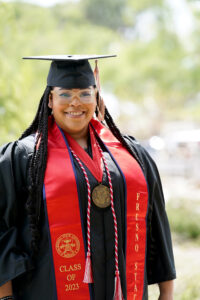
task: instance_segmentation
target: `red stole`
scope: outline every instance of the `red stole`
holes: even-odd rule
[[[72,158],[62,134],[55,122],[49,125],[48,138],[48,156],[47,165],[44,182],[45,197],[50,235],[57,293],[58,300],[73,299],[75,300],[90,299],[89,289],[87,284],[83,283],[84,270],[85,264],[85,256],[84,243],[81,224],[78,190],[75,172],[72,162]],[[112,134],[110,131],[97,121],[93,120],[90,122],[116,161],[122,172],[126,183],[126,216],[127,230],[126,234],[127,238],[126,269],[127,293],[127,300],[141,300],[143,295],[146,245],[146,217],[148,205],[148,196],[147,185],[142,170],[136,161]]]

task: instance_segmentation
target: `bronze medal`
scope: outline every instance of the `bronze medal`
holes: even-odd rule
[[[92,194],[92,199],[94,203],[97,207],[104,208],[108,207],[109,206],[111,202],[110,195],[110,191],[109,187],[108,187],[104,185],[100,184],[93,189]]]

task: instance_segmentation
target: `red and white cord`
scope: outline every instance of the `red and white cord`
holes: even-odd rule
[[[91,266],[91,245],[90,240],[91,242],[90,235],[90,220],[91,202],[91,192],[89,180],[86,172],[84,167],[82,163],[70,146],[70,148],[71,152],[79,164],[82,170],[86,181],[87,187],[88,198],[87,217],[87,255],[85,269],[84,277],[83,282],[88,283],[92,283],[93,281],[92,271]]]
[[[101,156],[103,160],[107,174],[108,178],[110,191],[111,203],[111,207],[113,218],[114,223],[115,241],[115,287],[113,300],[124,300],[121,286],[120,274],[119,272],[118,255],[118,231],[116,214],[115,212],[114,205],[113,190],[111,178],[109,170],[108,165],[105,158],[102,150],[100,147],[99,143],[96,141],[98,147],[101,154]]]
[[[114,222],[115,242],[115,287],[114,296],[113,300],[124,300],[121,287],[120,275],[119,273],[118,254],[118,235],[117,220],[114,207],[113,189],[112,184],[111,178],[107,163],[102,150],[99,145],[97,141],[96,142],[99,150],[104,163],[108,178],[109,184],[111,203],[111,209],[113,217]],[[88,198],[87,219],[87,244],[88,242],[87,255],[85,269],[84,278],[83,282],[88,283],[92,283],[93,281],[92,271],[91,264],[91,255],[90,234],[90,221],[91,199],[91,192],[89,180],[86,172],[82,163],[70,146],[70,149],[73,155],[79,164],[84,174],[87,186],[88,194]]]
[[[103,152],[98,143],[97,144],[97,145],[101,154],[101,156],[103,160],[107,174],[109,183],[110,193],[111,203],[111,207],[114,223],[115,241],[115,272],[119,272],[118,257],[118,233],[117,224],[117,220],[114,207],[113,189],[112,184],[111,178],[107,163],[105,158],[103,154]]]

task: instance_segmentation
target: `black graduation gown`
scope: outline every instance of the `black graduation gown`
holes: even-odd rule
[[[48,237],[48,229],[43,205],[42,204],[40,250],[34,265],[30,258],[30,239],[29,224],[25,206],[28,193],[27,186],[27,167],[33,152],[34,144],[34,136],[32,135],[25,139],[4,145],[0,149],[0,286],[6,282],[12,280],[15,299],[20,300],[32,300],[41,299],[56,300],[53,270]],[[169,224],[165,210],[165,204],[159,175],[155,164],[147,152],[131,137],[126,136],[127,141],[135,150],[144,164],[144,173],[148,186],[149,197],[147,223],[147,245],[143,300],[148,299],[147,285],[173,279],[176,277]],[[114,292],[114,231],[112,214],[110,208],[101,209],[92,204],[91,211],[91,246],[94,283],[89,287],[93,300],[111,300]],[[119,265],[123,294],[126,300],[125,260],[124,255],[125,244],[124,191],[123,181],[120,172],[108,153],[104,148],[105,155],[109,168],[113,184],[115,207],[118,222],[119,240]],[[81,198],[81,210],[86,233],[87,189],[83,174],[77,162],[75,161],[76,170],[79,181],[79,187]],[[97,183],[85,165],[92,189]],[[107,176],[104,169],[103,183],[108,185]]]

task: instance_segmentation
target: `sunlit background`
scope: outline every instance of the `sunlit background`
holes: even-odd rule
[[[173,239],[177,276],[175,287],[175,300],[193,300],[200,299],[200,151],[200,1],[190,0],[118,0],[30,1],[0,1],[0,144],[17,139],[33,119],[39,100],[45,88],[49,62],[45,61],[23,61],[22,56],[53,54],[117,54],[117,58],[112,58],[99,61],[101,85],[104,99],[119,128],[125,133],[135,136],[146,148],[157,162],[161,175]],[[149,300],[157,299],[158,291],[157,286],[149,286]]]

